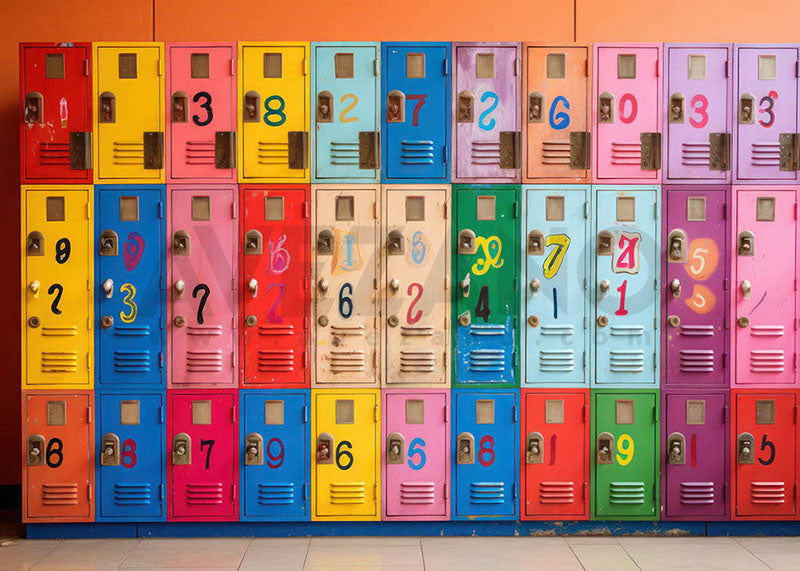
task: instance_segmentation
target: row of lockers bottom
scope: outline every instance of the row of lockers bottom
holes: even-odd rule
[[[25,522],[146,521],[277,521],[519,519],[558,520],[655,520],[798,519],[798,410],[800,390],[695,391],[552,389],[389,389],[241,390],[95,391],[23,391],[23,518]]]

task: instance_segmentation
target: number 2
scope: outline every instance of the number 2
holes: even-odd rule
[[[358,116],[348,117],[347,116],[356,106],[358,102],[358,98],[356,94],[348,93],[341,96],[340,103],[344,104],[346,100],[350,100],[352,102],[343,108],[339,115],[339,122],[344,123],[354,122],[358,122],[359,118]]]
[[[407,289],[407,295],[412,296],[415,288],[418,290],[416,295],[412,300],[409,305],[406,318],[409,325],[412,325],[418,322],[422,316],[422,310],[417,310],[414,314],[414,308],[421,297],[423,292],[423,286],[416,282],[409,285]]]

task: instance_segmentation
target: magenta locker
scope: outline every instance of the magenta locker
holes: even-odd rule
[[[731,183],[731,135],[732,117],[731,106],[733,85],[731,56],[733,44],[664,44],[664,64],[665,84],[664,97],[663,184],[695,183],[726,184]]]
[[[512,183],[521,181],[520,158],[520,138],[521,118],[519,101],[521,86],[521,52],[519,43],[456,43],[452,44],[454,68],[452,94],[452,144],[453,160],[451,181],[460,183],[483,182]]]
[[[207,181],[236,182],[235,138],[236,134],[236,45],[232,43],[166,43],[167,74],[166,87],[168,100],[166,137],[167,147],[167,182]]]
[[[661,180],[662,81],[661,74],[662,45],[653,43],[632,43],[626,44],[594,43],[593,105],[593,182],[600,183],[659,184]]]

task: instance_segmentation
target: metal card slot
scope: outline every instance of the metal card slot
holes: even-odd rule
[[[755,96],[749,93],[744,93],[739,97],[738,114],[738,124],[754,124]]]
[[[265,221],[277,221],[284,220],[284,196],[265,196]]]
[[[172,465],[191,465],[191,437],[186,433],[179,433],[174,436],[172,447]]]
[[[495,420],[495,401],[492,399],[477,399],[475,406],[475,420],[476,424],[494,424]]]
[[[333,122],[333,97],[331,93],[327,91],[322,91],[317,95],[316,116],[316,123],[329,123]]]
[[[191,251],[191,239],[187,231],[179,230],[174,233],[172,243],[172,251],[173,255],[190,255]]]
[[[211,213],[210,196],[192,196],[192,221],[210,221],[211,217]]]
[[[406,78],[425,78],[425,53],[406,53]]]
[[[543,231],[536,229],[529,232],[527,240],[527,254],[529,255],[540,256],[545,254],[545,236]]]
[[[712,171],[730,171],[731,135],[728,133],[709,133],[710,155],[709,169]]]
[[[27,256],[44,256],[45,239],[42,233],[38,231],[33,231],[28,234],[26,242],[26,252]]]
[[[752,233],[748,231],[741,231],[737,240],[737,254],[740,256],[754,256],[754,237]]]
[[[379,143],[380,145],[379,133],[372,131],[364,132],[359,132],[359,169],[375,169],[379,168]]]
[[[780,153],[780,171],[795,171],[800,169],[800,134],[796,133],[780,133],[779,137]]]
[[[706,419],[706,400],[686,400],[686,425],[705,425]]]
[[[110,229],[106,229],[101,233],[99,241],[99,256],[118,256],[118,236],[116,232]]]
[[[215,134],[215,169],[231,169],[236,167],[236,131],[217,131]]]
[[[354,400],[350,399],[336,399],[335,406],[335,410],[336,424],[354,424],[354,416],[355,412],[354,407]]]
[[[425,401],[421,399],[406,399],[405,404],[405,424],[418,424],[420,425],[425,423]]]
[[[687,197],[687,221],[706,221],[706,197]]]
[[[545,424],[564,424],[565,420],[565,401],[562,399],[545,399]]]
[[[335,240],[333,233],[329,230],[323,230],[318,235],[316,246],[316,251],[317,255],[333,255]]]
[[[668,263],[686,263],[687,259],[687,237],[684,231],[680,229],[675,229],[670,232],[668,239]]]
[[[566,53],[548,53],[546,61],[546,73],[548,79],[565,79],[566,75]]]
[[[118,56],[118,79],[137,79],[137,53],[120,53]]]
[[[499,165],[501,169],[515,169],[519,167],[520,141],[520,132],[514,131],[512,132],[500,132],[500,163]]]
[[[335,71],[335,78],[354,78],[354,53],[338,53],[334,55]]]
[[[495,79],[495,57],[493,53],[477,53],[475,65],[476,73],[476,77],[478,78]]]
[[[210,58],[208,53],[192,53],[190,59],[190,63],[191,77],[201,79],[209,79]]]
[[[99,102],[98,123],[116,123],[116,99],[114,94],[110,92],[103,92],[99,98]]]
[[[192,403],[192,425],[211,425],[211,400],[194,400]]]
[[[288,169],[302,170],[308,168],[308,132],[304,131],[289,131],[288,136]]]
[[[564,196],[546,196],[546,205],[545,212],[547,221],[564,221],[565,217],[565,200]]]
[[[775,400],[772,399],[756,400],[756,424],[762,425],[767,424],[775,424]]]
[[[635,421],[635,408],[634,401],[629,399],[617,399],[615,402],[615,409],[616,425],[633,425]]]
[[[544,95],[538,92],[533,92],[528,94],[528,123],[540,123],[544,122]]]
[[[613,255],[613,235],[609,230],[604,230],[598,233],[597,244],[597,250],[596,255],[601,256],[609,256]]]
[[[615,438],[610,432],[602,432],[596,436],[596,464],[614,464],[614,454],[615,450],[614,443]]]
[[[740,433],[737,437],[737,460],[739,464],[753,464],[755,460],[754,441],[753,435],[745,432],[746,433]]]
[[[263,252],[263,237],[260,231],[256,230],[248,230],[245,235],[245,255],[261,255]]]
[[[61,196],[48,196],[46,199],[46,220],[49,222],[65,221],[65,197]]]
[[[386,436],[386,465],[401,465],[405,463],[405,438],[400,432],[392,432]]]
[[[404,241],[402,232],[399,230],[393,230],[388,233],[386,247],[387,251],[387,255],[404,255],[405,251],[404,246],[405,241]]]
[[[617,59],[618,79],[635,79],[637,71],[636,67],[637,63],[635,54],[618,54]]]
[[[245,465],[264,465],[264,458],[263,454],[264,450],[264,446],[263,437],[257,433],[249,433],[245,439]]]
[[[44,436],[40,434],[31,434],[27,440],[27,466],[44,466],[46,462],[45,458],[46,444],[46,440]]]
[[[690,53],[687,57],[688,79],[693,80],[703,80],[707,78],[707,60],[706,55],[702,54],[695,55]]]
[[[635,222],[635,202],[636,198],[633,196],[618,196],[616,199],[616,222]]]
[[[265,425],[284,425],[284,400],[265,400]]]
[[[574,131],[570,133],[570,169],[575,170],[585,170],[591,168],[591,133],[584,131]]]
[[[45,79],[65,79],[65,63],[64,54],[45,54]]]
[[[457,253],[460,255],[473,255],[476,251],[476,234],[470,229],[465,229],[460,231],[458,236]]]
[[[101,466],[120,466],[120,441],[118,436],[113,433],[107,433],[103,435],[101,442],[101,448],[100,462]]]
[[[405,213],[406,221],[425,221],[425,198],[421,196],[407,196],[405,203]]]
[[[43,123],[43,97],[41,93],[35,92],[27,94],[25,101],[25,106],[24,119],[25,123],[30,125]]]
[[[177,91],[172,95],[171,102],[171,123],[188,123],[188,94],[182,91]]]
[[[757,204],[756,217],[757,221],[775,221],[775,197],[757,197]]]
[[[659,170],[661,167],[661,133],[640,133],[641,151],[641,170]]]
[[[685,96],[680,93],[673,93],[670,98],[669,109],[669,124],[683,124],[685,121]]]
[[[318,464],[333,464],[334,461],[332,453],[335,441],[332,435],[324,432],[319,434],[316,441],[315,453],[316,463]]]
[[[481,221],[494,221],[496,218],[496,210],[495,206],[496,200],[495,196],[478,196],[476,199],[476,220]]]
[[[140,402],[137,400],[124,400],[120,402],[120,425],[140,425]]]
[[[463,432],[458,435],[456,439],[456,461],[457,465],[466,465],[475,463],[475,438],[470,432]]]
[[[158,170],[163,168],[164,138],[163,132],[151,132],[147,131],[143,133],[144,155],[144,162],[143,169]]]
[[[614,123],[614,95],[607,92],[605,92],[599,95],[598,110],[598,123]]]
[[[543,450],[544,436],[539,432],[529,432],[526,438],[526,448],[525,452],[526,464],[540,464],[544,463]]]
[[[121,221],[139,221],[139,199],[135,196],[122,196],[119,200],[119,216]]]
[[[386,110],[387,116],[387,122],[392,123],[401,123],[405,121],[405,95],[402,91],[394,90],[387,94]]]
[[[260,101],[260,94],[254,91],[245,92],[243,110],[243,122],[248,123],[260,123],[260,110],[261,106]]]
[[[684,435],[677,432],[673,432],[668,436],[667,443],[667,461],[668,465],[686,465],[686,443]]]
[[[758,55],[758,74],[759,80],[775,80],[777,77],[777,56],[773,55]]]
[[[91,141],[91,132],[70,132],[70,170],[87,170],[92,168],[92,163],[91,158],[92,154]]]
[[[282,53],[270,53],[268,52],[263,54],[263,78],[282,78]]]
[[[46,422],[47,426],[66,426],[66,401],[47,401],[46,406]]]
[[[462,91],[458,93],[457,106],[457,123],[470,123],[474,122],[474,94],[468,91]]]

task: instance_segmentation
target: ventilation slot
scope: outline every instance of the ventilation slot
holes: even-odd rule
[[[288,163],[289,149],[288,143],[271,142],[263,141],[258,141],[258,155],[257,160],[259,164],[270,165],[284,165]]]
[[[713,372],[714,364],[714,350],[680,350],[680,371],[690,373],[694,373]]]
[[[188,483],[186,488],[187,492],[187,503],[190,505],[219,505],[223,503],[223,488],[222,483],[196,484]]]
[[[778,167],[780,164],[780,143],[752,143],[751,148],[751,165],[755,167]]]
[[[758,326],[753,324],[750,328],[750,336],[767,336],[782,337],[784,334],[784,327],[781,325],[764,325]]]
[[[539,353],[539,370],[544,373],[570,373],[575,370],[575,351],[571,349],[567,349],[547,351],[543,349]]]
[[[501,146],[499,141],[495,142],[477,141],[473,141],[471,148],[471,163],[477,165],[500,165],[500,152]]]
[[[353,351],[334,351],[330,351],[331,372],[336,373],[343,373],[362,372],[366,370],[365,363],[366,365],[365,354],[363,350]]]
[[[756,373],[779,373],[784,371],[784,350],[752,350],[750,353],[750,371]]]
[[[502,324],[472,324],[470,327],[470,334],[478,336],[492,336],[505,335],[506,331],[506,326]]]
[[[541,335],[554,335],[569,336],[574,335],[574,325],[541,325]]]
[[[54,506],[78,505],[78,483],[65,483],[63,484],[42,484],[42,504]]]
[[[433,326],[401,326],[401,336],[433,336],[434,332]]]
[[[644,350],[618,350],[616,351],[610,351],[610,370],[613,372],[627,373],[636,372],[643,372],[644,368]]]
[[[258,350],[258,371],[266,373],[275,372],[289,372],[294,371],[294,351],[290,349],[282,350]]]
[[[139,351],[117,350],[114,353],[114,372],[129,373],[148,372],[151,370],[150,365],[150,351]]]
[[[687,142],[682,143],[681,163],[686,166],[710,166],[710,157],[711,147],[710,143],[705,143],[699,142],[697,143]]]
[[[470,502],[474,504],[503,504],[505,497],[505,487],[503,482],[472,482],[470,485]]]
[[[435,368],[435,357],[433,351],[406,351],[400,350],[400,372],[434,372]]]
[[[39,142],[39,164],[44,166],[53,165],[70,165],[70,143],[43,142]]]
[[[144,142],[136,142],[114,141],[112,147],[112,156],[114,164],[119,165],[144,165]]]
[[[42,326],[42,336],[77,336],[77,326],[59,327],[46,327]]]
[[[361,336],[365,335],[365,325],[359,325],[357,326],[331,326],[331,331],[333,335],[344,336]]]
[[[201,373],[222,372],[222,352],[218,350],[216,351],[187,351],[186,360],[187,372]]]
[[[400,487],[400,503],[408,505],[418,505],[433,504],[435,501],[435,484],[432,482],[401,482]]]
[[[337,483],[331,482],[330,489],[331,503],[339,505],[346,504],[365,504],[365,486],[364,482],[346,482]]]
[[[43,373],[54,373],[77,372],[77,351],[61,352],[49,352],[41,351],[41,365]]]
[[[477,349],[469,351],[470,367],[470,371],[481,372],[503,372],[505,369],[505,350],[501,349]]]
[[[785,482],[751,482],[751,503],[756,504],[784,504],[786,499],[785,486]]]
[[[643,336],[645,333],[645,327],[642,325],[631,325],[627,326],[610,326],[610,335],[615,336]]]
[[[637,141],[638,142],[611,142],[611,163],[614,165],[641,165],[641,143]]]
[[[215,141],[186,141],[185,156],[186,163],[192,165],[215,164]]]
[[[151,487],[149,483],[135,483],[125,484],[119,483],[114,485],[114,503],[117,505],[151,505]]]
[[[434,150],[433,141],[427,140],[408,141],[404,140],[401,143],[401,163],[410,165],[427,164],[434,164]]]
[[[683,336],[709,336],[709,337],[714,335],[714,325],[682,325],[679,333]]]
[[[135,327],[131,326],[115,326],[113,331],[115,336],[133,337],[142,336],[150,336],[150,327],[148,326]]]
[[[330,150],[331,164],[338,165],[359,165],[359,142],[334,142],[336,141],[330,143]]]
[[[542,141],[542,164],[551,165],[570,164],[571,150],[571,146],[569,141]]]
[[[539,500],[541,504],[572,504],[575,500],[575,495],[574,482],[540,482],[539,487]]]
[[[258,503],[261,505],[290,505],[294,503],[295,499],[294,483],[289,482],[287,483],[272,483],[268,484],[258,483]]]
[[[680,482],[680,503],[686,505],[708,505],[713,504],[714,500],[715,487],[713,482]]]
[[[222,326],[203,326],[198,325],[194,326],[188,326],[187,329],[188,335],[199,336],[222,335]]]
[[[644,504],[645,486],[643,482],[612,482],[610,485],[610,503],[620,505],[640,505]]]
[[[273,336],[294,335],[294,326],[289,324],[267,324],[258,326],[258,334],[261,336]]]

